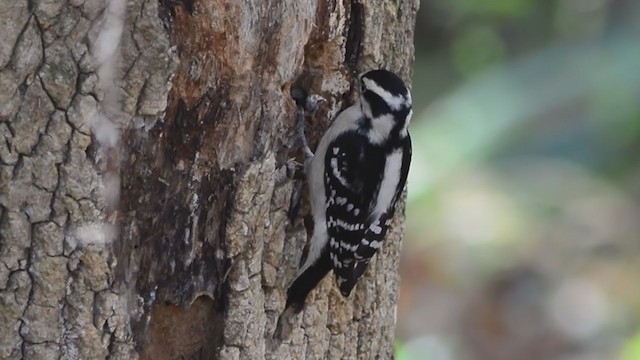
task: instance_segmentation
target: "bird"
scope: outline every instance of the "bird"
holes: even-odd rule
[[[359,96],[354,104],[341,112],[322,137],[314,154],[310,149],[304,133],[304,93],[292,94],[298,105],[298,135],[301,139],[305,155],[304,170],[309,187],[309,194],[314,227],[306,259],[297,272],[287,291],[287,298],[284,312],[299,313],[304,307],[307,296],[332,269],[341,294],[348,297],[372,258],[384,243],[385,234],[393,218],[397,202],[401,198],[407,179],[411,158],[411,141],[408,127],[413,113],[411,93],[401,78],[393,72],[383,69],[376,69],[365,72],[358,76]]]

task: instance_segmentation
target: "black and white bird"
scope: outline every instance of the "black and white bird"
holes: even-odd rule
[[[290,309],[297,313],[303,309],[307,295],[329,271],[333,270],[339,288],[343,296],[348,297],[372,258],[383,244],[385,235],[394,215],[396,203],[401,196],[407,179],[411,157],[411,142],[408,129],[412,113],[412,103],[411,94],[401,79],[393,73],[385,70],[371,70],[360,75],[359,80],[361,87],[358,101],[352,106],[341,112],[322,138],[314,155],[308,147],[304,135],[304,117],[299,117],[299,127],[307,156],[305,167],[310,192],[314,229],[306,260],[297,273],[287,292],[286,310]]]

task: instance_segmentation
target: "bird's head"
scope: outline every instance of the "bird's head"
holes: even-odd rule
[[[363,113],[366,118],[370,119],[373,129],[377,134],[381,141],[387,138],[392,133],[394,129],[398,131],[398,135],[402,138],[406,136],[412,113],[412,100],[410,92],[403,81],[395,74],[387,70],[379,69],[365,72],[359,76],[360,84],[360,102]]]

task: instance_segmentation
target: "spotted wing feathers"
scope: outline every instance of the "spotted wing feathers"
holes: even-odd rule
[[[328,246],[330,261],[338,284],[343,295],[348,296],[366,267],[371,258],[382,244],[387,229],[393,216],[393,209],[399,194],[395,194],[383,213],[375,214],[377,196],[381,191],[380,186],[384,172],[388,153],[368,142],[365,138],[354,133],[347,133],[329,144],[325,160],[325,185],[327,201],[326,219],[329,239]],[[400,174],[399,180],[403,188],[406,178],[406,174]]]

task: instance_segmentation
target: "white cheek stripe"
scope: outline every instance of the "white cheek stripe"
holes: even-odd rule
[[[374,81],[370,79],[364,78],[363,80],[365,85],[367,89],[375,93],[379,96],[394,110],[399,110],[402,106],[406,106],[411,104],[411,100],[410,96],[397,96],[393,95],[389,92],[381,87]]]
[[[371,118],[371,124],[372,126],[367,135],[370,141],[375,144],[380,144],[387,140],[394,126],[394,122],[393,115],[387,114],[375,118]]]

